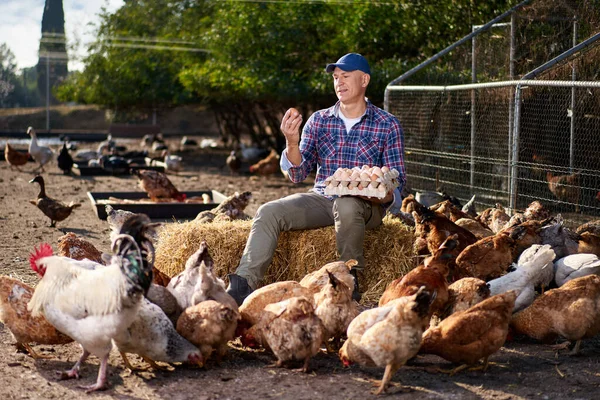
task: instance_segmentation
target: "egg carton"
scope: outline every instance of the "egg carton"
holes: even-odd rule
[[[389,191],[398,187],[398,180],[399,172],[395,169],[390,169],[387,167],[370,167],[365,165],[361,167],[347,168],[338,168],[333,175],[325,179],[325,194],[338,196],[351,195],[381,198],[385,197]]]

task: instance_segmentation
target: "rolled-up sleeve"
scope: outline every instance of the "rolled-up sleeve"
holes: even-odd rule
[[[304,181],[308,176],[316,164],[317,159],[316,136],[317,127],[315,123],[314,113],[306,123],[303,130],[299,148],[302,158],[302,163],[298,166],[293,165],[289,160],[287,156],[287,149],[285,149],[280,160],[280,165],[283,171],[287,172],[291,181],[297,183]]]

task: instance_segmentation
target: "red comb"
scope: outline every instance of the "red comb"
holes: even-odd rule
[[[29,258],[31,269],[36,272],[41,276],[43,276],[45,272],[45,268],[41,269],[37,266],[37,261],[44,257],[53,256],[53,250],[51,246],[47,243],[42,243],[38,249],[34,247],[34,252],[30,256],[30,260]]]

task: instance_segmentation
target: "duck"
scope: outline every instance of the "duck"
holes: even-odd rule
[[[44,166],[52,160],[54,156],[54,152],[48,147],[39,145],[37,139],[35,130],[30,126],[27,131],[27,134],[31,137],[31,141],[29,145],[29,152],[33,158],[39,165],[39,167],[35,169],[40,169],[40,172],[44,173]]]
[[[21,152],[14,149],[7,141],[5,148],[4,155],[5,153],[5,159],[10,166],[11,171],[14,166],[17,170],[22,172],[19,167],[26,164],[30,156],[29,152]]]
[[[68,150],[66,141],[64,142],[61,150],[57,158],[58,167],[62,170],[64,175],[68,175],[71,174],[72,168],[74,164],[73,158],[71,156]]]
[[[182,157],[177,155],[171,155],[169,150],[164,150],[162,154],[163,158],[164,158],[165,168],[166,171],[173,172],[177,173],[183,169]]]
[[[198,147],[198,143],[197,140],[191,139],[187,137],[189,136],[183,136],[180,143],[180,149],[183,150],[192,149]]]
[[[41,175],[37,175],[36,177],[29,181],[29,183],[37,182],[40,186],[40,191],[36,199],[30,201],[30,203],[34,205],[42,211],[51,221],[51,227],[55,227],[56,223],[64,220],[69,217],[74,209],[81,206],[82,204],[71,202],[67,205],[57,200],[51,198],[46,195],[44,179]]]
[[[123,157],[115,156],[104,155],[99,158],[99,163],[101,167],[105,170],[109,172],[113,175],[120,175],[127,174],[130,168],[129,163]]]

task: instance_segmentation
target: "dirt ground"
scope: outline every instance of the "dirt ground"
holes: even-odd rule
[[[117,352],[112,352],[108,372],[109,390],[89,395],[98,398],[139,399],[263,399],[267,398],[298,399],[360,399],[372,396],[370,379],[382,379],[383,369],[355,367],[344,369],[336,355],[319,354],[311,362],[312,372],[306,374],[287,369],[266,368],[274,359],[269,353],[245,350],[233,343],[227,358],[220,365],[210,364],[204,369],[180,366],[175,369],[132,373],[125,369]],[[450,368],[451,364],[435,356],[418,356],[395,374],[392,381],[405,386],[390,388],[387,396],[415,399],[457,398],[464,399],[596,399],[600,390],[600,340],[589,340],[585,342],[580,356],[570,356],[563,352],[558,354],[548,346],[520,338],[509,342],[489,360],[497,363],[485,371],[464,371],[451,377],[422,369],[426,367]],[[90,240],[102,251],[109,251],[108,225],[97,218],[86,195],[87,191],[136,191],[136,177],[99,177],[63,176],[54,163],[44,173],[48,195],[66,201],[75,200],[83,205],[67,219],[51,229],[48,218],[27,201],[36,197],[38,186],[27,182],[34,176],[32,162],[25,166],[26,172],[11,171],[5,161],[0,164],[0,274],[13,276],[34,285],[37,279],[29,267],[28,258],[32,248],[42,242],[50,242],[56,249],[57,239],[66,232],[73,232]],[[77,386],[95,383],[99,362],[94,356],[82,366],[80,380],[58,381],[54,371],[69,369],[81,354],[77,344],[57,346],[37,345],[35,351],[54,356],[50,359],[34,361],[29,355],[16,352],[10,332],[0,323],[0,399],[79,399],[86,395]],[[311,184],[293,185],[281,176],[255,179],[244,173],[232,176],[224,165],[228,150],[203,150],[184,154],[187,163],[185,171],[170,178],[181,191],[213,189],[227,195],[246,190],[253,192],[253,199],[246,212],[252,216],[262,203],[290,194],[308,190]],[[143,361],[135,360],[134,365],[143,366]]]

